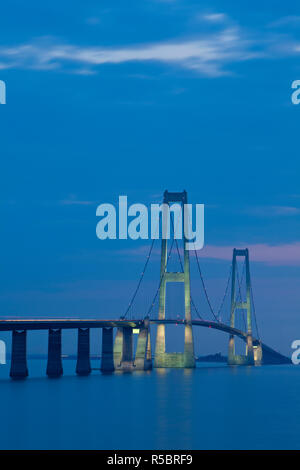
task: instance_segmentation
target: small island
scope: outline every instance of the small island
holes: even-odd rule
[[[199,362],[213,362],[222,363],[227,362],[227,357],[222,355],[220,352],[219,353],[211,354],[204,356],[200,356],[196,358],[196,361]]]

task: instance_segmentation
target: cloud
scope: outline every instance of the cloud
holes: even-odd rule
[[[82,205],[86,206],[87,205],[92,205],[96,203],[93,201],[85,200],[81,200],[77,199],[75,195],[70,195],[67,199],[61,200],[59,201],[59,205],[64,205],[62,206],[71,205]]]
[[[300,24],[300,16],[294,15],[289,15],[291,16],[286,16],[282,17],[275,21],[269,24],[269,27],[275,28],[279,27],[288,26],[299,26]]]
[[[100,24],[101,21],[100,18],[96,17],[90,17],[85,20],[86,23],[92,25],[96,25]]]
[[[247,212],[252,215],[254,215],[264,217],[288,216],[292,216],[299,215],[300,213],[300,208],[292,206],[258,206],[260,207],[249,208]]]
[[[294,243],[289,243],[274,245],[266,243],[250,244],[252,243],[245,243],[237,245],[205,245],[203,249],[197,252],[199,259],[231,261],[232,260],[233,248],[248,248],[249,250],[250,262],[257,262],[276,266],[300,266],[300,242],[292,242]],[[136,248],[125,250],[120,250],[117,254],[127,256],[147,256],[149,252],[149,244]],[[159,257],[161,252],[159,247],[152,250],[152,255]],[[192,250],[190,253],[191,257],[196,256]]]
[[[74,74],[83,75],[95,75],[96,73],[96,71],[91,69],[85,68],[81,68],[83,69],[78,69],[73,71]]]
[[[212,14],[205,14],[201,16],[202,19],[208,22],[215,23],[222,23],[226,21],[227,19],[227,15],[223,13],[214,13]]]
[[[266,243],[256,244],[244,244],[239,248],[249,248],[250,262],[259,262],[271,265],[292,266],[300,266],[300,242],[294,242],[294,243],[275,245],[271,245]],[[232,260],[232,254],[233,246],[226,246],[206,245],[202,250],[198,252],[199,257],[202,258],[224,260]],[[234,246],[238,248],[240,247]]]
[[[41,69],[56,68],[71,65],[90,67],[102,66],[106,64],[118,64],[130,62],[157,62],[175,65],[194,70],[204,75],[211,76],[217,76],[228,74],[227,65],[237,62],[253,59],[256,55],[251,49],[251,43],[243,38],[239,29],[235,27],[225,29],[221,31],[192,39],[184,39],[139,45],[128,47],[88,47],[57,43],[53,38],[40,38],[30,43],[11,47],[0,47],[0,62],[4,68],[24,68]]]
[[[89,75],[108,64],[119,64],[139,62],[148,63],[159,63],[167,66],[180,67],[191,70],[201,75],[215,77],[232,74],[232,66],[236,63],[258,59],[278,59],[288,56],[298,55],[300,51],[300,44],[298,39],[290,36],[288,31],[283,34],[281,26],[300,25],[300,16],[289,16],[281,18],[262,30],[251,30],[242,28],[227,15],[223,12],[200,13],[195,17],[202,22],[201,27],[202,33],[189,37],[175,38],[158,42],[151,42],[126,46],[122,45],[110,47],[98,45],[88,46],[68,43],[53,37],[40,37],[23,44],[0,46],[0,69],[62,70],[76,74]],[[98,24],[99,17],[91,17],[84,20],[90,24]],[[278,26],[280,33],[274,30]]]

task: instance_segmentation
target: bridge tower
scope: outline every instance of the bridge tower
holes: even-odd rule
[[[185,211],[182,210],[182,230],[184,254],[183,272],[167,272],[167,238],[162,237],[161,252],[160,286],[159,295],[159,320],[165,320],[166,302],[166,284],[169,282],[180,282],[184,283],[185,316],[184,353],[167,353],[165,343],[165,324],[158,324],[157,331],[155,352],[154,367],[159,368],[170,367],[187,368],[191,368],[195,367],[194,347],[192,326],[191,311],[190,286],[190,275],[189,252],[186,248],[186,240],[184,231]],[[187,195],[186,191],[179,193],[173,193],[165,190],[163,204],[163,225],[165,217],[169,215],[170,202],[180,202],[182,209],[187,204]]]
[[[235,329],[235,322],[236,316],[244,310],[247,312],[246,333],[247,334],[246,341],[246,351],[245,355],[239,355],[235,354],[235,339],[234,335],[230,335],[229,339],[228,362],[229,365],[250,365],[259,364],[262,360],[261,343],[253,344],[252,329],[252,312],[251,289],[251,285],[249,261],[249,253],[248,249],[233,249],[232,272],[231,301],[230,322],[230,326]],[[237,280],[237,257],[245,257],[246,281],[246,300],[238,299],[236,282]]]

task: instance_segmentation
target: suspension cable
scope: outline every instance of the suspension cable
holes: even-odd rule
[[[172,217],[170,217],[174,234],[169,252],[165,265],[163,273],[162,273],[158,287],[152,302],[147,313],[147,316],[149,316],[151,312],[154,305],[164,277],[167,270],[167,266],[171,255],[174,243],[175,237],[175,232],[174,225]],[[177,223],[179,222],[178,220]],[[176,227],[177,229],[177,224]]]
[[[190,299],[191,303],[194,308],[196,313],[200,320],[204,321],[203,317],[201,316],[199,312],[191,295],[190,294]],[[177,250],[177,252],[179,259],[182,271],[183,273],[184,271],[183,264],[181,258],[179,249],[177,239],[175,239],[176,246]]]
[[[238,265],[236,271],[236,275],[238,283],[239,297],[240,302],[242,302],[242,298],[241,287],[243,280],[245,264],[245,260],[244,260],[241,279],[240,281],[239,276],[239,272]]]
[[[195,248],[195,252],[197,263],[198,269],[200,276],[206,299],[209,306],[209,308],[213,316],[218,323],[219,323],[219,320],[215,314],[210,301],[206,288],[200,265],[198,257],[197,251]]]
[[[242,299],[241,286],[243,278],[244,269],[245,265],[245,259],[244,261],[242,273],[241,280],[240,282],[239,275],[239,270],[237,265],[236,268],[237,266],[236,272],[236,276],[238,284],[239,296],[240,303],[242,303]],[[246,332],[246,323],[244,315],[244,311],[242,314],[242,319],[245,330]]]
[[[254,299],[253,291],[252,286],[250,281],[250,292],[253,309],[253,314],[255,322],[256,330],[259,341],[260,339],[259,331],[258,329],[256,313]],[[242,285],[244,270],[245,272],[245,260],[244,262],[243,270],[242,274],[241,283]]]
[[[184,272],[184,269],[179,249],[178,243],[176,238],[173,238],[173,240],[175,240],[176,247],[179,260],[182,272]],[[204,321],[203,317],[200,314],[193,299],[191,295],[190,296],[190,300],[191,304],[194,308],[197,315],[200,320]],[[174,237],[175,237],[174,227],[174,223],[172,218],[171,217],[172,229],[173,227]]]
[[[224,295],[219,308],[218,311],[217,316],[219,319],[219,321],[221,321],[220,318],[221,312],[224,305],[225,299],[226,299],[229,288],[230,281],[232,274],[232,265],[230,265],[229,273],[226,286]]]
[[[147,315],[149,317],[152,310],[154,305],[159,291],[164,277],[165,275],[168,263],[169,260],[171,255],[174,242],[174,238],[173,238],[169,252],[165,265],[164,270],[160,278],[160,281],[157,289],[152,302],[148,310]]]
[[[209,298],[208,295],[204,281],[201,270],[200,265],[197,254],[197,250],[194,250],[196,254],[196,257],[199,271],[206,298],[212,314],[217,322],[220,322],[219,317],[219,315],[226,297],[229,285],[230,277],[231,273],[231,269],[230,268],[230,273],[228,279],[224,297],[218,312],[217,317],[215,314],[213,309]],[[182,271],[184,271],[182,262],[179,250],[177,239],[175,239],[177,251]],[[199,313],[193,300],[191,295],[191,302],[193,305],[198,316],[201,320],[204,320]],[[195,243],[194,246],[195,248]]]
[[[194,250],[196,255],[197,263],[200,276],[205,294],[210,310],[214,317],[217,322],[221,322],[219,317],[228,292],[229,285],[231,276],[232,267],[230,264],[230,269],[226,287],[223,299],[216,315],[215,314],[210,301],[206,288],[201,270],[199,261],[197,253],[197,250]],[[182,262],[179,250],[177,239],[175,239],[177,251],[182,271],[184,271]],[[191,302],[194,307],[195,310],[198,317],[202,320],[204,320],[199,313],[193,300],[191,295]]]
[[[203,317],[200,314],[196,306],[192,297],[191,295],[190,300],[191,298],[191,303],[194,308],[197,315],[200,320],[205,321]]]
[[[250,292],[251,290],[251,296],[253,308],[254,317],[255,321],[257,336],[259,341],[261,341],[260,338],[258,327],[256,313],[254,301],[253,290],[251,285]]]
[[[151,245],[145,264],[136,288],[130,301],[126,311],[123,317],[125,319],[132,306],[133,303],[138,292],[143,279],[145,274],[146,269],[150,259],[153,248],[154,247],[155,239],[153,239]]]
[[[245,274],[246,266],[246,261],[244,258],[244,262],[243,265],[241,278],[240,285],[240,290],[242,289],[243,279]],[[246,323],[245,314],[244,309],[242,315],[242,316],[245,329],[245,332],[247,328]],[[242,295],[241,297],[241,303],[242,301]]]

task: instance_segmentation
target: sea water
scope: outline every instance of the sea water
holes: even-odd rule
[[[224,364],[199,364],[195,370],[173,369],[158,369],[148,372],[102,374],[99,369],[100,361],[92,360],[93,373],[86,377],[78,377],[75,373],[75,361],[63,359],[64,375],[57,379],[46,378],[46,360],[28,360],[29,376],[26,380],[17,381],[9,379],[9,364],[0,366],[0,449],[225,449],[300,449],[300,367],[292,365],[249,367],[229,367]]]

